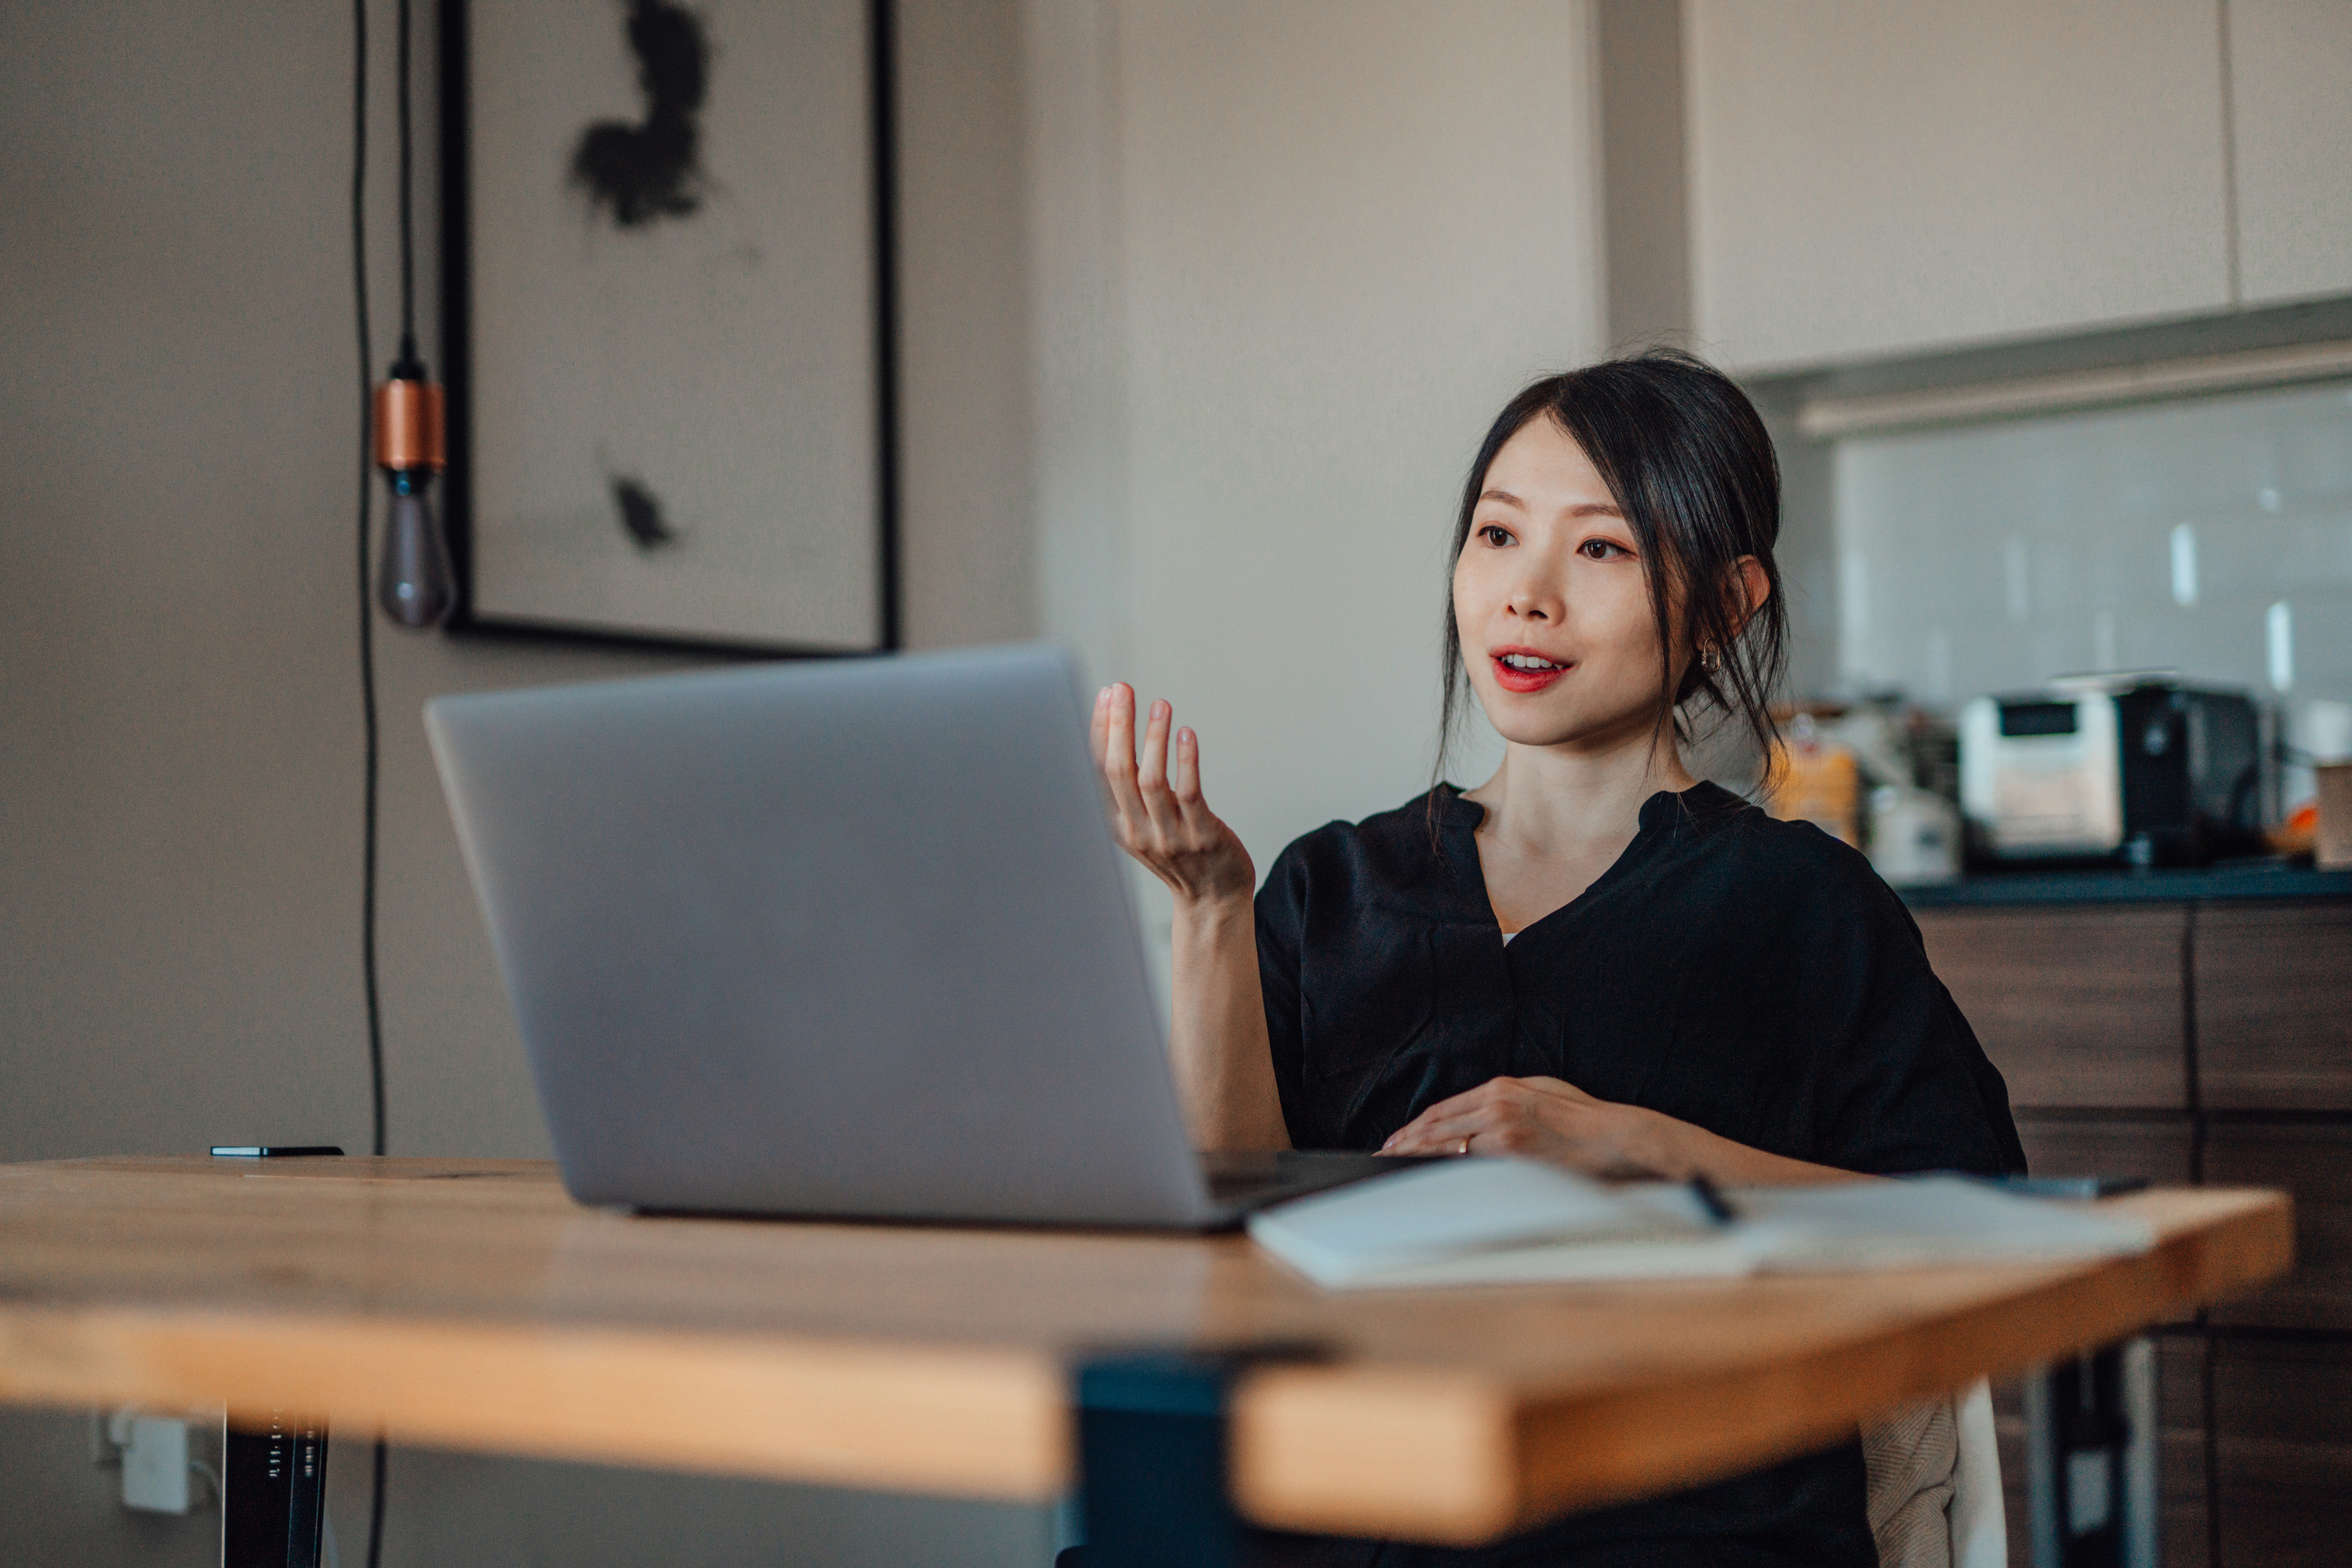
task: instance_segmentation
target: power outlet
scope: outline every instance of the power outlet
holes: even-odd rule
[[[126,1507],[136,1510],[177,1514],[187,1514],[192,1505],[189,1425],[184,1420],[132,1414],[121,1424],[125,1428],[121,1441],[122,1497]]]

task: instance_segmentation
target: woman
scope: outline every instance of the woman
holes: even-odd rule
[[[2004,1085],[1928,964],[1915,924],[1861,855],[1808,825],[1780,822],[1687,772],[1680,751],[1693,722],[1735,722],[1766,742],[1785,628],[1775,562],[1780,478],[1769,435],[1738,387],[1689,356],[1654,353],[1534,383],[1495,420],[1472,468],[1455,526],[1444,668],[1447,732],[1465,683],[1506,743],[1501,767],[1475,790],[1440,783],[1424,797],[1358,824],[1332,823],[1288,847],[1258,892],[1250,857],[1202,800],[1198,739],[1155,701],[1137,752],[1134,693],[1114,686],[1098,697],[1092,728],[1119,841],[1174,891],[1172,1054],[1196,1136],[1209,1149],[1303,1147],[1532,1155],[1587,1173],[1777,1184],[1927,1169],[2023,1170]],[[1479,1553],[1365,1547],[1381,1563],[1874,1565],[1859,1447],[1852,1444],[1722,1484],[1565,1521]]]

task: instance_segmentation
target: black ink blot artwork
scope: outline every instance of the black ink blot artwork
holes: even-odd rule
[[[624,230],[643,228],[664,217],[688,218],[700,208],[704,177],[698,160],[700,134],[697,120],[707,95],[710,47],[701,19],[685,7],[657,0],[630,0],[625,30],[646,104],[645,120],[635,125],[609,120],[591,124],[582,135],[571,159],[571,183],[586,193],[592,206],[608,210],[615,226]]]
[[[649,552],[677,540],[678,534],[663,518],[658,499],[642,481],[633,477],[622,476],[612,479],[611,489],[625,533],[641,552]]]

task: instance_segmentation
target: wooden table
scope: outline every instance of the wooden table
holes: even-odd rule
[[[1072,1480],[1067,1365],[1090,1349],[1320,1339],[1339,1359],[1249,1373],[1232,1401],[1233,1491],[1244,1514],[1266,1525],[1469,1543],[1569,1510],[1696,1483],[1830,1441],[1893,1404],[2042,1364],[2277,1276],[2291,1260],[2290,1205],[2267,1191],[2163,1190],[2108,1201],[2155,1224],[2161,1244],[2147,1256],[2104,1263],[1683,1282],[1321,1294],[1239,1239],[632,1217],[574,1206],[546,1163],[467,1161],[114,1159],[0,1166],[0,1401],[323,1411],[340,1428],[447,1447],[1008,1500],[1048,1500]]]

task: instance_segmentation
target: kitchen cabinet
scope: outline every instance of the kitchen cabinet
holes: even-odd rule
[[[2183,1185],[2194,1182],[2193,1121],[2186,1115],[2158,1119],[2094,1120],[2038,1116],[2029,1110],[2016,1116],[2030,1169],[2038,1176],[2118,1175],[2142,1177],[2158,1185]]]
[[[2031,1170],[2043,1175],[2110,1174],[2287,1189],[2295,1197],[2296,1268],[2284,1281],[2158,1330],[2162,1562],[2234,1568],[2344,1563],[2352,1536],[2352,886],[2338,874],[2289,868],[2221,868],[2147,873],[2026,873],[1906,892],[1936,968],[2007,1077]],[[1996,1391],[2013,1562],[2028,1562],[2021,1421],[2013,1388]]]
[[[2040,1115],[2027,1109],[2015,1116],[2029,1170],[2037,1176],[2136,1176],[2161,1185],[2187,1185],[2195,1182],[2194,1122],[2187,1113],[2154,1119]],[[2184,1326],[2195,1323],[2194,1310],[2175,1321]]]
[[[2227,16],[2236,208],[2242,302],[2252,305],[2352,291],[2352,7],[2338,0],[2230,0]]]
[[[2220,11],[2215,0],[2143,0],[2128,7],[2049,5],[2038,0],[1981,0],[1961,6],[1920,0],[1688,0],[1684,17],[1696,335],[1707,353],[1745,372],[1792,367],[2230,309],[2231,299]]]
[[[2295,1208],[2295,1265],[2289,1277],[2252,1296],[2215,1302],[2210,1319],[2218,1324],[2336,1331],[2352,1325],[2352,1124],[2231,1121],[2214,1123],[2208,1131],[2204,1156],[2205,1180],[2213,1184],[2273,1187],[2291,1192]]]
[[[2147,907],[1921,910],[1916,914],[1930,961],[2007,1080],[2012,1106],[2188,1110],[2182,960],[2188,916],[2180,904]]]
[[[2194,984],[2203,1103],[2212,1110],[2352,1111],[2352,905],[2321,908],[2283,903],[2221,906],[2200,911],[2194,944]]]
[[[2337,1568],[2352,1547],[2352,1346],[2336,1343],[2220,1340],[2213,1346],[2213,1413],[2220,1568]]]

